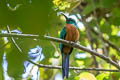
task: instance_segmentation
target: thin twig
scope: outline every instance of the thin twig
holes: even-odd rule
[[[120,72],[120,70],[105,69],[95,68],[82,68],[82,69],[78,67],[69,67],[69,69],[76,70],[89,71],[102,71],[115,72]],[[63,67],[59,66],[49,65],[39,64],[32,62],[34,61],[28,60],[27,61],[41,68],[45,68],[54,69],[61,69]]]
[[[22,53],[22,50],[21,49],[17,44],[14,38],[12,37],[11,36],[11,40],[20,53]],[[9,26],[7,24],[7,29],[8,33],[12,34],[11,33]]]
[[[102,35],[103,42],[104,41],[105,42],[114,49],[118,51],[119,52],[120,52],[120,48],[119,48],[114,44],[110,41],[105,39]],[[99,33],[93,29],[91,28],[90,28],[92,32],[96,35],[100,34]]]
[[[104,47],[104,52],[106,56],[108,56],[108,52],[107,47],[105,44],[105,43],[102,38],[102,34],[100,28],[97,18],[97,16],[95,8],[95,3],[94,2],[96,1],[92,0],[91,0],[93,11],[93,13],[95,17],[94,18],[96,22],[96,26],[98,30],[98,36],[100,37],[102,44]]]
[[[84,51],[97,56],[104,60],[108,63],[112,64],[114,66],[118,69],[120,70],[120,66],[115,62],[108,57],[96,52],[97,51],[91,50],[77,43],[72,42],[65,40],[64,40],[57,38],[48,36],[44,36],[44,39],[57,42],[62,43],[66,45],[69,45],[70,46]],[[0,34],[0,37],[23,37],[26,38],[24,37],[29,38],[39,38],[39,35],[23,34],[14,34],[10,33],[12,34]],[[30,35],[30,36],[29,37],[29,35]]]
[[[88,39],[89,42],[92,50],[94,50],[93,44],[93,40],[91,34],[91,32],[88,26],[85,22],[85,20],[86,19],[82,18],[82,21],[86,28],[86,32]],[[92,55],[94,64],[95,64],[95,67],[98,68],[98,63],[96,59],[96,56],[94,55]],[[95,73],[98,74],[99,74],[99,72]]]
[[[69,12],[69,13],[73,10],[78,6],[79,6],[82,1],[83,0],[78,1],[68,12]]]

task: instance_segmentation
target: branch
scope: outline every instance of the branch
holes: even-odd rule
[[[38,35],[26,34],[22,34],[10,33],[3,33],[1,34],[0,32],[0,37],[12,37],[25,38],[33,38],[33,39],[41,37]]]
[[[18,50],[21,54],[22,52],[22,50],[21,49],[18,45],[13,37],[10,38],[12,42]],[[11,34],[11,32],[9,26],[7,24],[7,32]]]
[[[94,68],[84,68],[82,69],[78,67],[70,67],[68,68],[74,70],[78,70],[91,71],[102,71],[115,72],[120,72],[120,70],[116,70],[106,69]],[[26,60],[29,62],[41,68],[45,68],[54,69],[61,69],[63,67],[59,66],[47,65],[34,63],[34,62],[30,60]]]
[[[70,46],[84,51],[97,56],[101,58],[107,62],[113,65],[117,68],[120,69],[120,66],[115,62],[110,59],[109,58],[109,57],[103,55],[94,51],[95,50],[91,50],[77,43],[75,43],[73,42],[60,39],[48,36],[44,36],[44,38],[49,40],[62,43],[66,45],[69,45]]]
[[[77,2],[73,7],[72,5],[72,8],[68,11],[69,13],[81,4],[82,0],[80,0],[78,1]],[[75,0],[73,0],[73,1],[74,1]]]
[[[112,41],[107,40],[102,36],[103,41],[105,42],[110,46],[115,49],[119,52],[120,52],[120,50],[116,45],[111,42]],[[92,32],[96,35],[98,35],[98,32],[91,28],[90,28]]]
[[[69,45],[70,46],[84,51],[97,56],[101,58],[107,62],[111,64],[116,67],[116,68],[120,70],[120,66],[115,62],[113,61],[108,57],[96,52],[93,50],[91,50],[77,43],[72,42],[70,41],[64,40],[57,38],[48,36],[44,36],[44,39],[57,42],[62,43],[66,45]],[[14,34],[10,33],[12,34],[0,34],[0,37],[23,37],[26,38],[24,37],[29,38],[39,38],[39,35],[23,34]]]

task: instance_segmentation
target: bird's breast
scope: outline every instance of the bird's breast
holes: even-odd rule
[[[75,26],[71,24],[67,24],[65,25],[66,33],[65,40],[72,41],[74,42],[78,40],[79,38],[79,32]],[[68,46],[64,45],[63,46],[63,52],[66,54],[70,54],[71,52],[71,50],[72,48]]]
[[[78,40],[79,38],[79,32],[75,26],[71,24],[67,24],[65,25],[66,31],[66,35],[65,40],[72,41],[74,42]]]

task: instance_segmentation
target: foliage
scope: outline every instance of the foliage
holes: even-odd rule
[[[81,20],[81,23],[85,25],[79,25],[80,21],[77,21],[79,27],[80,37],[78,43],[89,48],[94,47],[92,48],[101,54],[106,54],[104,50],[104,46],[106,45],[107,53],[108,51],[107,56],[111,58],[114,62],[119,62],[120,54],[114,47],[105,42],[104,44],[100,38],[100,36],[93,31],[94,29],[97,33],[98,32],[100,31],[101,35],[107,40],[113,43],[116,47],[120,48],[120,1],[118,0],[81,0],[83,1],[75,0],[0,0],[0,33],[7,33],[7,29],[6,26],[9,26],[12,33],[18,33],[16,34],[24,33],[31,34],[48,35],[56,37],[59,37],[60,30],[61,30],[65,23],[64,18],[56,14],[59,12],[68,12],[72,16],[74,15],[77,20]],[[0,37],[0,80],[7,80],[7,75],[4,73],[7,73],[9,77],[16,79],[14,80],[19,80],[23,79],[23,75],[28,68],[25,65],[27,59],[31,59],[37,63],[44,64],[57,65],[61,65],[61,56],[60,52],[58,48],[58,43],[56,43],[49,41],[43,40],[42,36],[38,41],[37,39],[15,38],[14,39],[19,47],[21,48],[22,52],[22,54],[16,47],[11,39],[12,38],[4,38]],[[70,75],[68,80],[119,80],[120,78],[119,73],[113,72],[99,72],[99,75],[96,70],[96,72],[90,71],[87,72],[81,71],[70,70]],[[74,66],[82,68],[95,68],[94,60],[92,56],[90,54],[77,49],[76,50],[75,48],[70,57],[70,66]],[[61,75],[61,70],[48,69],[44,68],[38,68],[36,75],[39,75],[40,80],[54,80],[58,73],[59,74]],[[101,59],[97,57],[96,56],[96,60],[98,64],[98,68],[111,69],[116,69],[115,67],[107,63]],[[33,64],[32,67],[25,79],[30,79],[36,80],[31,76],[32,74],[33,76],[32,71],[35,67]],[[38,47],[36,49],[36,46],[38,46],[42,49],[40,53]],[[89,28],[89,34],[88,36],[86,29]],[[38,56],[40,56],[40,59],[38,59]],[[4,68],[6,65],[7,69]],[[80,17],[82,17],[82,21],[81,19]],[[89,38],[90,36],[91,40]]]

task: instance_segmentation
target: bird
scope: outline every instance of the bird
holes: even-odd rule
[[[60,13],[65,17],[66,21],[66,23],[64,27],[62,29],[60,33],[60,34],[59,38],[62,39],[70,41],[77,42],[79,38],[79,33],[78,29],[79,29],[77,25],[76,21],[68,16],[67,17],[64,13]],[[72,54],[73,48],[73,47],[68,46],[61,43],[59,43],[59,47],[62,55],[62,77],[64,80],[65,76],[68,80],[69,72],[69,59],[71,52]]]

